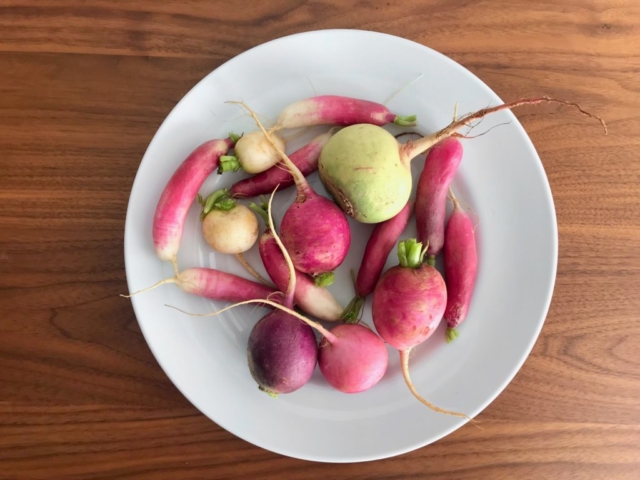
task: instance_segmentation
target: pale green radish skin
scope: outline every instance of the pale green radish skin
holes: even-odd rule
[[[362,223],[378,223],[393,217],[403,209],[410,197],[412,182],[409,158],[403,158],[398,142],[395,137],[381,127],[369,124],[359,124],[347,127],[336,133],[323,148],[319,162],[319,174],[325,186],[346,213]]]

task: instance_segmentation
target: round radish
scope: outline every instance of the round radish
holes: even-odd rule
[[[236,142],[235,149],[235,156],[225,156],[221,158],[219,173],[223,173],[229,171],[236,171],[241,168],[248,173],[259,173],[268,170],[280,161],[280,157],[277,150],[261,131],[255,131],[244,135]],[[272,141],[277,145],[280,150],[284,150],[284,141],[275,134],[271,134]]]

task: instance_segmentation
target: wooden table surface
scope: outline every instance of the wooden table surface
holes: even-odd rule
[[[640,5],[636,0],[458,1],[439,0],[385,1],[132,1],[0,0],[0,417],[0,479],[150,478],[155,479],[229,478],[380,479],[429,478],[438,479],[640,479],[640,101]],[[137,167],[156,129],[179,99],[206,74],[246,49],[286,34],[324,28],[359,28],[396,34],[430,46],[464,65],[505,99],[544,94],[577,101],[607,119],[608,137],[578,116],[547,107],[524,109],[516,112],[543,159],[556,202],[560,239],[558,274],[553,302],[541,335],[525,365],[501,396],[480,415],[484,430],[466,426],[437,443],[401,457],[366,464],[328,465],[289,459],[252,446],[215,425],[191,406],[161,371],[142,336],[130,304],[116,295],[126,290],[123,256],[123,230],[128,197]]]

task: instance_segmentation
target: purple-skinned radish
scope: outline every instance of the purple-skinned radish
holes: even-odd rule
[[[367,296],[373,292],[383,270],[388,257],[405,228],[413,212],[413,201],[409,200],[403,209],[394,217],[375,226],[367,243],[356,279],[355,284],[356,296],[349,304],[343,315],[343,319],[348,322],[354,322],[358,321],[361,309]]]
[[[269,169],[261,173],[237,182],[230,188],[231,195],[235,198],[240,198],[253,197],[271,193],[277,185],[280,191],[295,184],[295,180],[286,168],[280,162]],[[290,155],[290,159],[305,177],[316,171],[321,150],[327,142],[331,136],[333,132],[328,132],[314,138],[311,142],[301,148]]]
[[[427,253],[427,261],[431,266],[435,266],[435,257],[441,250],[444,244],[444,237],[447,195],[448,191],[462,158],[463,150],[461,142],[456,138],[448,138],[431,147],[427,156],[424,167],[420,175],[417,186],[415,214],[419,241],[428,246]]]
[[[373,294],[372,314],[375,327],[380,336],[389,344],[400,352],[401,368],[405,382],[414,396],[430,408],[438,412],[468,418],[463,414],[442,409],[429,402],[418,393],[409,376],[409,357],[411,350],[429,338],[436,330],[442,318],[447,300],[447,292],[444,280],[436,269],[423,262],[426,249],[413,238],[399,243],[398,252],[400,264],[386,271],[379,280]]]
[[[416,122],[416,116],[399,116],[390,111],[386,106],[371,101],[335,95],[323,95],[314,97],[296,102],[284,108],[277,119],[277,128],[297,128],[316,125],[337,125],[346,126],[355,124],[366,123],[381,126],[391,123],[401,126],[414,126]]]
[[[212,172],[218,168],[221,156],[225,155],[237,139],[236,135],[230,134],[229,138],[222,140],[212,140],[204,143],[195,149],[182,163],[170,178],[161,195],[154,214],[152,231],[155,250],[160,259],[172,262],[176,274],[178,273],[177,256],[183,232],[187,214],[205,180]]]
[[[281,223],[280,236],[297,270],[314,276],[321,285],[325,286],[333,282],[333,270],[342,263],[348,252],[351,239],[350,229],[346,216],[334,202],[318,194],[312,189],[304,176],[277,144],[273,143],[273,147],[278,151],[283,162],[293,177],[297,187],[297,197],[284,214]],[[271,141],[271,134],[266,131],[255,113],[243,102],[232,102],[243,106],[252,116],[256,123],[267,139]]]
[[[484,109],[466,115],[452,122],[445,128],[415,141],[400,144],[393,135],[381,127],[370,124],[358,124],[347,127],[336,133],[323,148],[318,165],[319,176],[326,187],[346,214],[363,223],[380,223],[396,215],[410,198],[412,183],[410,164],[412,159],[447,138],[458,135],[457,131],[475,120],[480,119],[489,114],[523,105],[533,105],[545,102],[553,102],[576,107],[584,114],[599,119],[605,130],[606,126],[601,119],[581,109],[577,104],[546,97],[521,100]]]
[[[460,323],[464,321],[467,315],[473,292],[477,273],[478,263],[474,229],[471,219],[461,207],[455,196],[449,191],[454,205],[454,209],[447,223],[445,232],[444,255],[444,267],[448,296],[446,308],[444,314],[444,319],[447,323],[446,339],[449,343],[459,336],[457,328]]]

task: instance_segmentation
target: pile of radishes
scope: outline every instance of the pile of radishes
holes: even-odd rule
[[[409,376],[408,361],[411,350],[430,338],[444,318],[449,343],[458,336],[457,327],[465,320],[472,298],[478,263],[473,223],[449,189],[463,155],[460,129],[490,113],[518,106],[549,102],[577,105],[545,97],[503,104],[463,116],[436,133],[402,144],[382,126],[391,123],[403,126],[415,125],[416,116],[400,117],[381,104],[338,96],[318,96],[289,105],[279,115],[276,126],[267,131],[249,106],[239,103],[255,120],[258,130],[240,136],[231,134],[225,140],[212,140],[196,148],[175,172],[162,193],[153,221],[153,239],[158,258],[173,262],[175,276],[155,284],[174,283],[186,292],[236,304],[257,303],[273,309],[252,328],[247,347],[248,368],[260,389],[273,396],[298,390],[309,380],[317,364],[330,386],[344,393],[359,393],[372,387],[385,375],[388,359],[385,342],[399,351],[404,379],[414,396],[437,412],[466,417],[433,405],[419,395]],[[202,232],[207,243],[217,252],[235,255],[260,283],[209,268],[178,269],[177,256],[187,214],[197,200],[201,207]],[[355,283],[356,297],[344,309],[325,288],[334,281],[334,270],[345,260],[352,241],[347,215],[360,222],[376,224],[365,248]],[[285,140],[279,130],[329,124],[333,128],[287,156]],[[229,190],[199,192],[209,174],[241,170],[255,175],[235,183]],[[271,200],[276,193],[294,185],[298,193],[276,229],[271,216]],[[262,278],[241,256],[257,242],[263,264],[273,284]],[[415,199],[410,198],[412,188],[411,159],[428,151]],[[332,200],[314,192],[305,177],[317,170]],[[372,318],[376,333],[360,320],[363,302],[372,293]],[[414,214],[419,239],[399,239]],[[382,272],[392,249],[397,248],[398,265]],[[271,195],[269,202],[241,204],[240,199]],[[442,250],[445,278],[434,268],[435,258]],[[299,312],[323,321],[340,322],[330,330]],[[446,219],[447,201],[453,201],[453,213]],[[259,217],[266,227],[259,235]],[[313,330],[321,335],[319,343]]]

